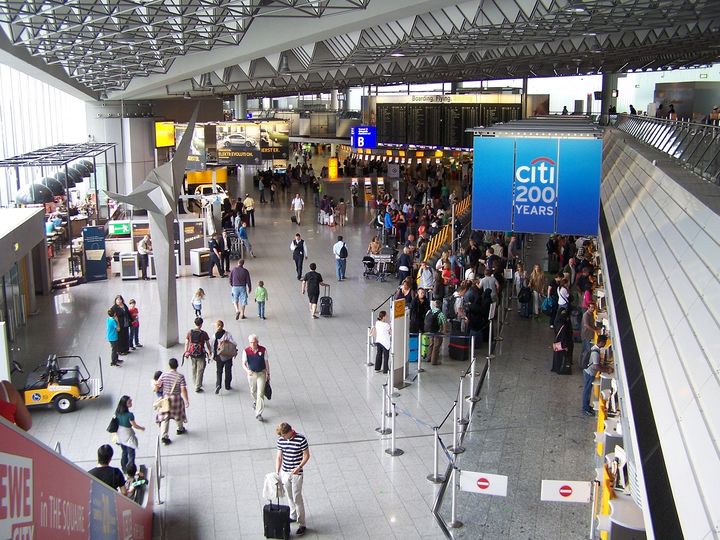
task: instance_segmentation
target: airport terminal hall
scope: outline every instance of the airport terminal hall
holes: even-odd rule
[[[248,540],[306,538],[320,540],[720,540],[720,0],[0,0],[0,540]]]

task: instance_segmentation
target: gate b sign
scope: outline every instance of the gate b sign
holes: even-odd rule
[[[476,229],[524,232],[596,235],[598,229],[602,140],[597,139],[539,138],[507,138],[475,137],[474,152],[472,227]]]
[[[354,126],[350,128],[351,130],[351,148],[375,148],[377,139],[375,126]]]

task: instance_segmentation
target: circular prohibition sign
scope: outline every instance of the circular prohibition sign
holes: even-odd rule
[[[482,477],[477,480],[476,484],[479,489],[487,489],[490,485],[490,481],[486,478]]]
[[[559,488],[559,494],[563,497],[568,497],[572,495],[573,491],[572,487],[568,485],[564,485]]]

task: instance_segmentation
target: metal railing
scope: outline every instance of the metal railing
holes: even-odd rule
[[[618,129],[633,136],[639,140],[668,155],[689,170],[701,177],[713,183],[720,184],[720,125],[702,124],[679,120],[672,120],[632,115],[618,115],[614,125]]]
[[[448,223],[439,230],[429,241],[422,261],[427,261],[434,257],[442,247],[444,245],[451,242],[453,223]],[[464,215],[470,208],[471,200],[471,196],[468,196],[454,204],[454,216],[457,219]]]

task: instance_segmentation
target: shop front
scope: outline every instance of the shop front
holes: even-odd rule
[[[10,208],[0,210],[0,261],[0,322],[5,322],[7,338],[10,342],[14,341],[17,329],[25,324],[29,314],[36,311],[36,294],[49,294],[51,289],[49,265],[47,255],[47,243],[44,226],[44,208]]]

